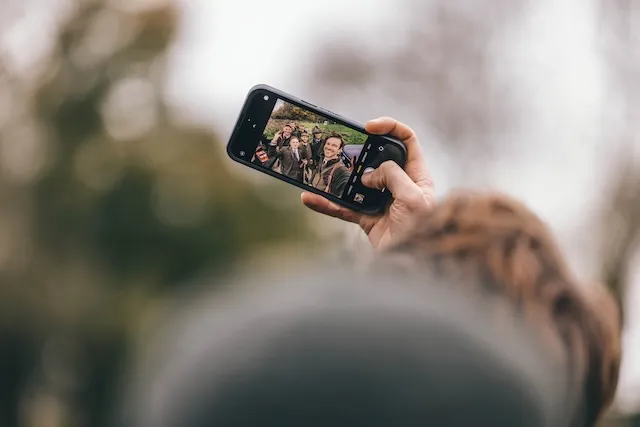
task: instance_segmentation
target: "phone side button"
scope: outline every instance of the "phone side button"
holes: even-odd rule
[[[302,103],[305,103],[315,108],[319,108],[314,104],[305,100],[301,100],[304,102]]]

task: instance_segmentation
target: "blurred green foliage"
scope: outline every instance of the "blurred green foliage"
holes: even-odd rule
[[[151,8],[137,9],[127,2],[76,0],[67,11],[54,8],[46,13],[57,16],[50,47],[27,73],[0,62],[0,290],[0,426],[107,426],[122,363],[128,355],[136,323],[141,321],[147,301],[204,274],[224,272],[254,251],[311,236],[301,209],[268,184],[252,185],[232,170],[221,143],[210,130],[178,121],[163,96],[167,53],[177,29],[180,15],[171,3],[154,2]]]
[[[331,133],[337,133],[343,136],[345,144],[357,144],[361,145],[365,143],[367,139],[366,135],[340,124],[331,123],[326,125],[324,124],[318,124],[314,122],[296,121],[296,124],[305,128],[310,133],[316,126],[321,129],[324,139]],[[280,132],[286,124],[290,123],[293,120],[270,120],[267,125],[264,132],[265,137],[271,140],[275,136],[276,132]],[[313,137],[311,134],[310,139]]]
[[[272,118],[276,119],[285,120],[302,121],[315,123],[319,123],[325,120],[322,117],[307,110],[289,103],[285,103],[279,108],[272,113]]]

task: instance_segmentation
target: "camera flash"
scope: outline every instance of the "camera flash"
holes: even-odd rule
[[[267,95],[265,95],[263,99],[265,100],[263,101],[268,101],[269,100],[269,96]]]

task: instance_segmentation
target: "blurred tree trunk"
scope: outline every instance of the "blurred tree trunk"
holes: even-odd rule
[[[607,284],[617,297],[621,307],[624,309],[625,294],[631,284],[632,260],[637,252],[640,241],[640,165],[632,160],[628,160],[630,156],[623,161],[619,161],[620,167],[620,173],[614,179],[613,185],[610,191],[608,200],[603,206],[601,247],[602,277],[603,282]]]
[[[623,112],[623,119],[618,133],[611,136],[618,173],[612,177],[608,200],[604,202],[601,228],[602,264],[602,280],[609,285],[620,301],[624,302],[624,295],[630,284],[631,263],[640,242],[640,129],[638,125],[640,121],[640,53],[638,47],[640,43],[640,11],[637,0],[602,0],[600,4],[605,57],[610,70],[611,81],[615,92],[621,99]]]

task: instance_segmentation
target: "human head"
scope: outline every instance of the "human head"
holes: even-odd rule
[[[313,135],[315,139],[319,139],[322,137],[322,133],[323,133],[321,129],[320,128],[316,126],[313,130]]]
[[[306,133],[302,133],[300,139],[301,137],[301,139],[303,143],[307,143],[309,139],[309,137],[308,133],[304,132]]]
[[[422,292],[389,284],[372,277],[367,283],[343,271],[333,270],[344,282],[327,283],[323,276],[311,281],[295,277],[285,286],[278,285],[255,294],[243,302],[202,311],[196,319],[191,314],[186,328],[166,340],[169,351],[153,353],[169,359],[166,366],[145,363],[148,368],[157,366],[158,372],[150,374],[150,390],[138,389],[143,401],[126,400],[143,415],[135,427],[205,427],[317,427],[388,426],[401,425],[405,427],[440,426],[545,427],[553,425],[553,409],[561,383],[553,374],[528,332],[516,320],[498,332],[489,327],[490,305],[473,310],[467,300],[446,290],[445,284]],[[175,341],[183,343],[179,350],[175,349]]]
[[[297,149],[299,148],[300,142],[298,138],[298,137],[293,136],[290,140],[289,143],[292,148]]]
[[[293,129],[290,125],[285,125],[283,128],[283,136],[287,138],[291,136]]]
[[[344,145],[344,141],[341,135],[336,133],[332,133],[332,134],[328,136],[324,143],[324,155],[325,159],[333,159],[339,156]]]

